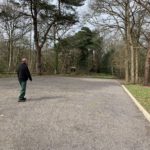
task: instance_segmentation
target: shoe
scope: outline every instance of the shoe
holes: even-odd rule
[[[19,102],[25,102],[26,100],[26,98],[22,98],[17,101]]]

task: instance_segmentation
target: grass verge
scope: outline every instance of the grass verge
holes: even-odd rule
[[[150,87],[146,86],[138,85],[125,85],[126,87],[130,92],[139,102],[150,114]]]

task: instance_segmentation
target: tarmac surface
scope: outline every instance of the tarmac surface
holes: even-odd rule
[[[20,87],[16,78],[1,78],[0,81],[0,150],[150,150],[150,124],[125,92],[117,80],[108,80],[84,78],[76,78],[54,77],[44,76],[42,77],[34,77],[32,82],[28,81],[27,90],[27,96],[28,100],[25,102],[18,103],[18,96]]]

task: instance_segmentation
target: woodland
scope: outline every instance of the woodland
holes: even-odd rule
[[[126,83],[142,83],[147,86],[150,82],[150,4],[150,0],[72,0],[8,0],[0,3],[0,73],[15,73],[17,65],[20,63],[21,58],[26,57],[28,60],[28,64],[31,71],[32,72],[39,75],[46,74],[69,74],[73,73],[78,74],[82,73],[86,74],[91,73],[103,73],[110,74],[122,79],[125,79]]]

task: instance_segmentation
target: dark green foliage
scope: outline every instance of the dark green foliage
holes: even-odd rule
[[[60,0],[60,2],[66,4],[67,5],[78,6],[82,6],[84,1],[82,0]]]
[[[19,6],[27,9],[23,9],[28,11],[23,11],[22,14],[30,17],[34,14],[35,16],[35,9],[36,11],[36,12],[39,17],[38,16],[39,21],[47,21],[47,22],[51,21],[55,21],[55,23],[59,23],[61,24],[70,22],[71,24],[76,23],[77,19],[76,12],[74,6],[82,6],[84,1],[85,0],[58,0],[59,2],[59,6],[55,5],[50,2],[46,0],[22,0],[18,1],[12,1],[11,3],[15,5]]]
[[[63,26],[66,25],[71,25],[75,24],[78,20],[77,13],[76,15],[75,7],[83,5],[84,0],[58,0],[58,6],[53,4],[47,0],[18,0],[20,1],[15,0],[17,1],[11,1],[12,4],[17,6],[21,8],[20,13],[25,16],[33,19],[37,18],[38,30],[40,37],[44,36],[47,28],[48,28],[54,24],[58,26],[59,25]],[[44,27],[45,32],[42,31],[44,30],[40,30]],[[39,38],[42,39],[44,38]]]
[[[88,28],[87,27],[83,27],[81,30],[74,35],[61,40],[57,45],[58,45],[57,48],[58,48],[60,52],[65,50],[66,51],[72,55],[72,50],[75,49],[76,51],[75,56],[76,54],[76,63],[72,63],[77,65],[74,65],[80,70],[90,71],[91,70],[95,72],[99,72],[100,70],[101,54],[102,56],[103,39],[99,36],[98,32],[94,31],[92,31]],[[95,53],[95,55],[93,55],[93,50]],[[74,56],[74,53],[73,54]]]

